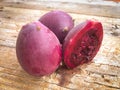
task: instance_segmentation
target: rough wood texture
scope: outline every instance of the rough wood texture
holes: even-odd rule
[[[29,5],[30,1],[28,4],[18,5],[15,3],[1,2],[0,5],[0,57],[0,90],[120,90],[120,19],[118,18],[114,18],[102,17],[79,14],[76,12],[70,13],[72,12],[67,11],[75,20],[75,24],[77,24],[87,19],[96,19],[102,22],[104,29],[104,38],[101,49],[100,50],[96,57],[94,58],[93,62],[88,65],[86,65],[80,66],[72,70],[69,70],[63,67],[59,67],[59,68],[56,72],[49,76],[39,77],[34,77],[27,74],[20,66],[17,60],[15,50],[15,45],[18,34],[21,27],[25,24],[33,21],[38,20],[39,17],[50,10],[46,7],[43,9],[39,9],[32,7],[29,6],[32,5],[34,6],[34,3]],[[35,4],[36,7],[40,7],[39,4],[36,6],[38,4]]]
[[[62,1],[58,0],[3,0],[3,4],[2,2],[1,6],[5,5],[4,6],[18,7],[25,8],[43,10],[51,10],[55,9],[64,10],[68,12],[75,13],[90,15],[105,16],[109,17],[120,18],[120,5],[119,0],[60,0]],[[35,2],[36,1],[38,2]]]

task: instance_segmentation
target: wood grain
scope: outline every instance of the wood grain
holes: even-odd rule
[[[0,5],[3,6],[18,7],[23,8],[35,9],[40,10],[53,10],[57,9],[66,11],[67,12],[82,14],[91,15],[104,16],[116,18],[120,18],[120,12],[119,7],[120,9],[120,3],[112,2],[114,1],[104,0],[61,0],[63,1],[57,0],[18,0],[20,1],[16,0],[3,0],[3,4],[2,2]],[[38,2],[35,2],[36,1]]]
[[[102,22],[104,30],[104,37],[102,45],[99,52],[92,62],[89,64],[80,66],[72,70],[69,70],[62,66],[60,66],[56,72],[49,76],[39,77],[35,77],[28,74],[22,69],[17,60],[16,55],[15,49],[16,45],[16,40],[19,32],[23,24],[24,25],[25,24],[39,19],[40,15],[41,16],[50,10],[46,5],[43,9],[41,8],[38,9],[40,3],[44,5],[42,0],[41,1],[41,3],[39,0],[39,4],[35,3],[32,4],[31,2],[27,3],[28,2],[23,2],[19,4],[13,3],[8,3],[7,0],[0,3],[0,90],[52,90],[120,90],[120,19],[116,17],[114,18],[90,15],[88,15],[77,13],[77,11],[71,12],[70,11],[65,9],[75,20],[75,25],[79,24],[81,22],[86,20],[87,19],[95,19]],[[34,6],[35,5],[36,7],[29,7],[33,5]],[[55,9],[55,7],[51,7],[51,9]]]

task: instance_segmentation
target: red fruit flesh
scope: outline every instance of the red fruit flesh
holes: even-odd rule
[[[90,62],[95,56],[97,53],[101,45],[103,37],[103,29],[101,23],[96,21],[87,20],[87,21],[83,23],[78,25],[69,32],[64,41],[63,49],[64,53],[63,52],[64,56],[64,61],[67,67],[69,68],[73,68],[83,64],[86,63]]]
[[[23,26],[19,34],[16,45],[16,52],[18,60],[23,69],[30,74],[35,76],[39,76],[48,75],[54,72],[58,67],[61,61],[61,46],[59,41],[53,32],[50,30],[45,26],[39,22],[34,22]]]

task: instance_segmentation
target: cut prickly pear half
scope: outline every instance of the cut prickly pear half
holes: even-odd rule
[[[97,21],[88,20],[86,21],[85,22],[78,25],[69,32],[64,41],[63,48],[64,62],[68,68],[74,68],[78,66],[89,62],[92,61],[92,60],[95,56],[99,50],[100,47],[102,42],[103,36],[103,30],[102,25],[101,23]]]

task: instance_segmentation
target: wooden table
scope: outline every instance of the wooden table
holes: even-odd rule
[[[108,1],[104,1],[104,2],[108,2],[107,5],[103,2],[103,8],[100,2],[99,1],[85,0],[85,2],[82,2],[78,0],[76,0],[76,2],[72,0],[69,1],[65,0],[66,1],[53,0],[49,1],[45,0],[36,0],[36,2],[31,1],[29,3],[25,0],[20,0],[19,2],[12,0],[9,2],[6,0],[2,0],[0,3],[0,90],[120,90],[120,12],[119,7],[120,9],[120,4],[117,2]],[[104,31],[104,37],[102,45],[99,52],[95,58],[94,58],[93,62],[88,65],[83,65],[76,68],[72,70],[69,70],[63,67],[61,67],[55,72],[51,75],[50,76],[38,77],[34,77],[30,75],[29,75],[22,69],[17,60],[15,51],[16,41],[18,34],[22,26],[23,25],[27,23],[40,19],[38,18],[47,12],[55,9],[60,9],[65,11],[69,13],[75,20],[75,25],[79,24],[79,23],[84,21],[87,19],[95,19],[101,21],[103,25]],[[95,3],[99,4],[99,6],[98,7]],[[105,13],[105,10],[109,10],[107,11]]]

